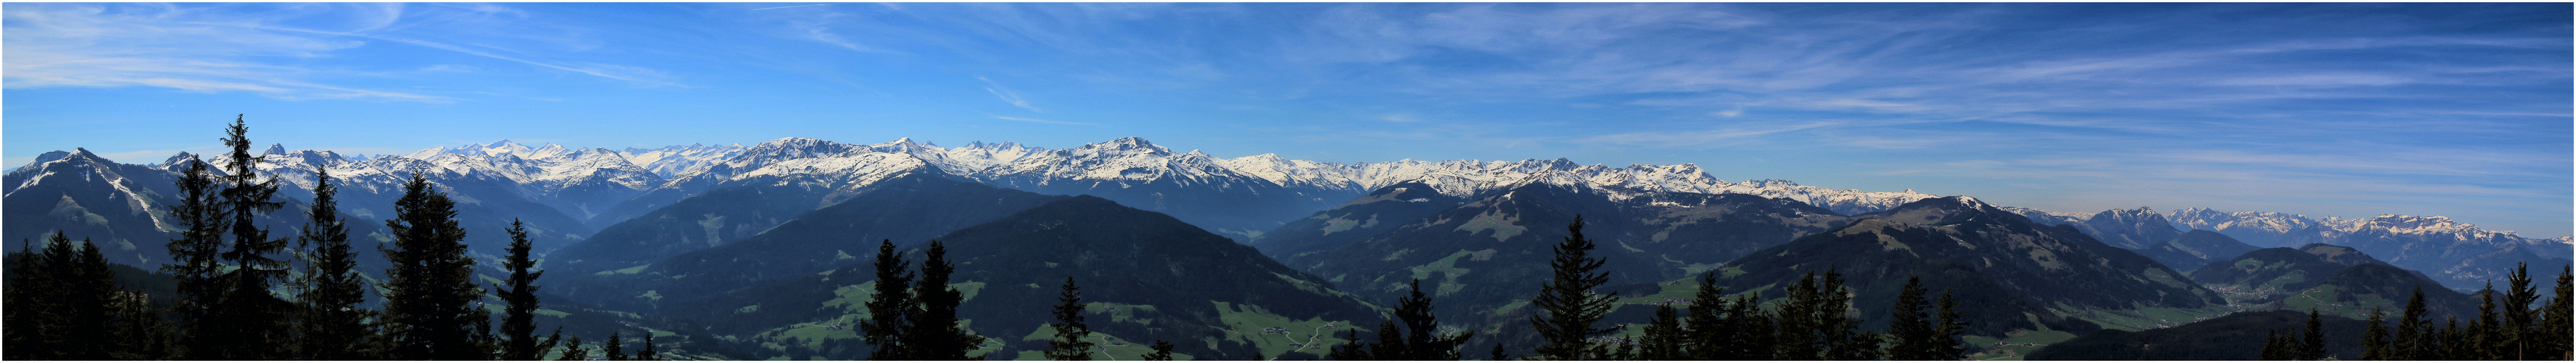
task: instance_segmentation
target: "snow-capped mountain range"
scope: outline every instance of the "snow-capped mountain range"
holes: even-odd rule
[[[1406,160],[1349,164],[1287,159],[1272,153],[1226,159],[1211,156],[1199,151],[1177,152],[1140,138],[1130,137],[1058,151],[1009,143],[974,143],[954,149],[904,138],[881,144],[853,145],[803,138],[780,139],[750,147],[770,154],[717,161],[737,170],[780,160],[855,152],[906,154],[951,174],[993,181],[1014,179],[1119,182],[1167,181],[1185,185],[1223,185],[1255,179],[1285,188],[1306,188],[1357,193],[1408,181],[1421,181],[1445,195],[1466,196],[1532,181],[1667,192],[1738,193],[1794,199],[1843,212],[1878,210],[1933,196],[1914,192],[1867,192],[1806,186],[1783,180],[1754,180],[1738,183],[1717,179],[1693,164],[1627,166],[1583,165],[1564,159],[1549,160],[1491,161],[1469,160],[1431,161]],[[673,177],[673,183],[708,171],[692,170]]]
[[[1935,196],[1912,191],[1874,192],[1822,188],[1781,180],[1724,181],[1693,164],[1611,166],[1578,164],[1567,159],[1503,161],[1462,160],[1434,161],[1405,160],[1346,164],[1287,159],[1273,153],[1222,159],[1196,150],[1181,152],[1132,137],[1055,150],[1018,144],[977,142],[951,148],[905,138],[878,144],[851,144],[808,138],[784,138],[749,146],[696,144],[649,149],[574,148],[553,144],[530,146],[506,140],[359,159],[321,150],[291,150],[276,144],[264,151],[258,170],[308,191],[315,171],[329,170],[346,190],[382,195],[396,194],[412,172],[425,172],[435,184],[495,191],[465,194],[461,197],[490,199],[504,189],[510,198],[544,205],[596,228],[720,186],[767,183],[850,190],[909,172],[930,171],[1001,186],[1054,194],[1094,194],[1178,216],[1222,212],[1230,206],[1190,206],[1184,189],[1257,196],[1223,202],[1294,211],[1285,218],[1249,215],[1199,218],[1209,229],[1237,235],[1256,234],[1275,223],[1334,206],[1377,188],[1416,181],[1443,195],[1467,196],[1536,182],[1609,191],[1654,192],[1737,193],[1795,200],[1849,215],[1877,211]],[[2261,246],[2385,235],[2407,240],[2436,240],[2497,248],[2521,245],[2543,256],[2565,257],[2570,238],[2528,239],[2505,231],[2489,231],[2445,218],[2386,215],[2363,219],[2189,209],[2162,217],[2180,230],[2209,229]],[[50,153],[10,173],[40,171],[64,157]],[[2078,221],[2090,215],[2014,209],[2025,216],[2054,215]],[[170,171],[190,154],[183,153],[148,167]],[[217,156],[208,162],[221,167],[233,161]],[[2405,257],[2373,251],[2394,261]]]
[[[2318,243],[2355,248],[2397,266],[2423,272],[2455,289],[2470,289],[2486,281],[2500,278],[2518,262],[2543,267],[2567,263],[2573,250],[2570,237],[2536,239],[2523,237],[2511,231],[2487,230],[2441,216],[2416,216],[2385,214],[2370,218],[2313,217],[2295,214],[2244,211],[2226,212],[2202,208],[2186,209],[2167,215],[2143,207],[2129,210],[2116,209],[2093,214],[2051,212],[2025,208],[2006,208],[2043,223],[2074,225],[2109,242],[2133,234],[2099,230],[2103,220],[2135,221],[2145,223],[2170,223],[2175,230],[2211,230],[2257,247],[2297,247]]]

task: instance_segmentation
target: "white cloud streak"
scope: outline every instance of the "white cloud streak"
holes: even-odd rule
[[[364,69],[374,64],[321,62],[375,41],[424,47],[656,87],[678,86],[668,75],[653,69],[624,65],[544,60],[409,36],[403,34],[506,33],[527,13],[488,4],[439,5],[420,8],[391,4],[313,4],[282,6],[271,4],[12,4],[6,11],[5,60],[0,60],[6,88],[85,87],[159,87],[194,92],[249,92],[282,99],[341,99],[443,103],[461,101],[459,97],[374,85],[422,76],[433,69],[392,72]],[[476,69],[440,64],[439,72]]]
[[[1045,111],[1034,106],[1017,92],[1008,89],[996,82],[984,77],[977,77],[977,79],[985,84],[984,89],[1006,103],[1034,112],[1045,113]]]

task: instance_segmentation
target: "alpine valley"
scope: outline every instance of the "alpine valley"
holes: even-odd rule
[[[500,283],[513,222],[525,226],[543,274],[539,326],[565,326],[564,333],[597,338],[618,330],[652,334],[672,357],[696,359],[866,359],[872,353],[861,341],[881,243],[915,262],[938,240],[954,264],[962,328],[987,338],[974,350],[993,359],[1041,359],[1052,330],[1047,312],[1066,277],[1080,281],[1100,359],[1141,359],[1154,341],[1168,341],[1179,359],[1322,359],[1356,332],[1369,331],[1416,288],[1435,301],[1443,332],[1473,332],[1470,358],[1482,358],[1486,346],[1537,347],[1534,301],[1571,223],[1597,244],[1614,307],[1602,322],[1623,337],[1640,335],[1659,306],[1690,304],[1703,276],[1732,296],[1777,303],[1807,274],[1834,272],[1850,290],[1851,315],[1866,330],[1886,331],[1908,278],[1959,299],[1973,359],[2092,357],[2074,347],[2112,347],[2160,359],[2246,359],[2250,354],[2200,355],[2128,345],[2217,339],[2244,346],[2242,326],[2287,327],[2300,317],[2276,310],[2320,311],[2335,337],[2354,336],[2373,308],[2395,309],[2420,288],[2430,315],[2475,318],[2484,291],[2522,264],[2543,275],[2571,263],[2571,237],[2531,238],[2436,216],[2323,217],[2248,211],[2121,209],[2079,212],[1996,206],[1970,196],[1832,189],[1779,180],[1724,181],[1693,164],[1608,166],[1567,160],[1316,162],[1266,154],[1225,158],[1130,137],[1060,149],[983,141],[950,148],[906,138],[870,145],[790,137],[754,144],[611,149],[495,141],[392,155],[354,155],[270,145],[255,161],[184,154],[138,164],[115,162],[83,149],[46,153],[6,173],[0,236],[22,250],[56,232],[97,244],[108,262],[151,270],[172,261],[165,247],[182,228],[171,212],[187,160],[202,159],[217,170],[240,163],[280,183],[284,208],[257,222],[283,236],[296,235],[317,174],[330,174],[354,246],[394,242],[386,223],[414,175],[452,198],[479,281]],[[360,248],[361,271],[378,280],[387,267],[374,248]],[[2357,348],[2335,343],[2334,357],[2354,356]]]

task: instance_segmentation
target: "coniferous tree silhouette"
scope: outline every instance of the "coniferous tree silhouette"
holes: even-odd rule
[[[1714,271],[1701,274],[1697,280],[1698,286],[1691,300],[1684,321],[1684,331],[1687,336],[1685,346],[1692,360],[1722,360],[1728,357],[1733,344],[1731,336],[1737,333],[1733,317],[1726,316],[1729,309],[1729,301],[1724,296],[1724,288],[1715,286]]]
[[[2501,353],[2495,358],[2505,360],[2531,360],[2541,356],[2538,341],[2540,334],[2535,323],[2539,318],[2539,311],[2532,306],[2539,297],[2528,272],[2528,263],[2518,263],[2516,268],[2507,274],[2508,289],[2504,293],[2504,313],[2501,330],[2504,336],[2497,344]]]
[[[0,345],[0,359],[11,360],[34,360],[50,358],[51,353],[38,354],[40,350],[49,350],[41,339],[47,336],[33,333],[48,330],[45,314],[49,311],[39,306],[39,291],[46,291],[50,282],[37,280],[33,277],[44,272],[32,248],[34,244],[22,240],[21,250],[7,254],[6,283],[0,286],[0,305],[8,308],[0,311],[0,331],[17,332],[5,335],[5,345]]]
[[[1911,361],[1936,360],[1935,324],[1930,313],[1926,312],[1932,306],[1918,277],[1910,277],[1902,287],[1896,301],[1892,307],[1888,333],[1894,340],[1886,349],[1885,356],[1891,360],[1906,360]]]
[[[230,163],[222,180],[219,211],[226,218],[231,245],[219,257],[233,268],[217,275],[225,289],[213,307],[212,316],[216,332],[200,339],[212,339],[208,346],[216,350],[205,357],[217,360],[269,360],[290,358],[292,326],[287,324],[293,305],[271,294],[271,287],[287,275],[287,263],[270,256],[286,248],[286,238],[270,239],[268,230],[257,225],[256,218],[283,207],[283,203],[271,200],[278,190],[277,179],[264,179],[257,174],[256,165],[263,159],[250,154],[251,141],[246,138],[247,128],[241,117],[237,116],[236,122],[229,127],[223,142],[231,148]]]
[[[1421,291],[1419,279],[1414,279],[1409,294],[1399,299],[1393,315],[1405,331],[1400,347],[1376,349],[1381,359],[1392,360],[1460,360],[1463,344],[1473,336],[1473,332],[1463,331],[1454,335],[1442,336],[1439,332],[1439,324],[1431,297]],[[1395,334],[1392,329],[1379,334]]]
[[[2426,320],[2428,313],[2421,285],[2415,287],[2401,312],[2395,334],[2395,351],[2394,360],[2434,360],[2437,355],[2433,350],[2438,348],[2436,332],[2432,329],[2430,320]]]
[[[2434,345],[2438,353],[2434,356],[2441,357],[2463,357],[2475,353],[2470,348],[2468,343],[2471,339],[2471,332],[2462,328],[2458,316],[2449,316],[2445,325],[2436,335],[2437,341]]]
[[[1837,271],[1828,269],[1823,285],[1819,286],[1822,298],[1820,308],[1815,310],[1814,326],[1818,328],[1818,336],[1824,339],[1825,359],[1834,360],[1882,360],[1879,347],[1884,339],[1882,333],[1863,331],[1859,328],[1862,319],[1846,317],[1846,311],[1851,310],[1851,294]]]
[[[2259,360],[2272,361],[2279,361],[2292,360],[2295,348],[2293,338],[2285,335],[2281,332],[2267,330],[2265,342],[2259,355]]]
[[[1803,274],[1800,280],[1786,288],[1786,299],[1773,308],[1777,323],[1776,359],[1787,360],[1822,360],[1825,349],[1823,339],[1817,332],[1818,328],[1815,316],[1821,314],[1823,294],[1816,286],[1816,275],[1810,271]]]
[[[633,360],[640,361],[657,361],[661,360],[658,355],[659,353],[655,344],[654,335],[648,330],[643,338],[644,346],[637,354]]]
[[[1959,306],[1954,299],[1951,291],[1945,289],[1938,302],[1940,322],[1935,327],[1933,353],[1929,360],[1965,360],[1967,356],[1967,349],[1961,340],[1969,324],[1963,313],[1958,310]]]
[[[1748,294],[1743,302],[1726,298],[1723,287],[1715,286],[1715,273],[1711,272],[1701,275],[1685,324],[1685,331],[1691,336],[1687,345],[1693,360],[1769,360],[1774,350],[1770,320]]]
[[[532,248],[526,229],[521,221],[514,218],[509,229],[505,230],[511,240],[503,266],[510,274],[505,287],[500,289],[499,296],[506,305],[500,333],[503,345],[500,359],[518,361],[535,360],[543,353],[533,332],[536,328],[533,319],[540,302],[536,292],[540,287],[533,283],[543,275],[544,271],[533,271],[537,262],[530,255]]]
[[[2539,342],[2544,342],[2540,348],[2539,359],[2576,360],[2576,349],[2571,349],[2571,342],[2576,342],[2576,284],[2570,284],[2576,281],[2576,264],[2562,266],[2562,274],[2556,279],[2555,296],[2544,308],[2537,327],[2542,333]]]
[[[882,240],[875,265],[877,278],[875,292],[866,303],[871,318],[860,325],[863,341],[873,345],[870,356],[871,360],[915,360],[912,349],[903,338],[913,329],[912,312],[916,303],[911,287],[914,276],[909,268],[909,263],[895,249],[890,240]]]
[[[1170,342],[1158,339],[1152,344],[1150,353],[1144,355],[1143,360],[1152,361],[1169,361],[1173,360],[1172,350],[1174,347]]]
[[[1643,360],[1692,360],[1687,351],[1689,339],[1680,319],[1678,310],[1669,304],[1662,304],[1657,307],[1654,317],[1644,329],[1643,335],[1639,341],[1636,359]]]
[[[1382,320],[1376,335],[1377,341],[1367,344],[1373,358],[1368,360],[1403,360],[1403,354],[1410,349],[1404,345],[1404,338],[1400,327],[1391,320]]]
[[[577,336],[567,338],[567,342],[564,351],[556,360],[561,361],[581,361],[588,360],[589,350],[583,345],[581,339]]]
[[[375,313],[360,306],[366,297],[367,284],[357,268],[356,255],[348,242],[347,223],[339,218],[336,195],[338,188],[328,170],[317,170],[313,192],[317,195],[306,212],[309,221],[297,239],[304,266],[304,275],[295,280],[298,298],[295,306],[299,354],[298,358],[312,360],[355,360],[372,359],[371,348],[377,338],[367,322]]]
[[[2394,350],[2390,343],[2390,339],[2387,328],[2384,324],[2386,317],[2386,312],[2381,307],[2374,307],[2366,321],[2367,325],[2361,343],[2364,350],[2360,360],[2391,360]]]
[[[121,292],[107,264],[95,245],[86,240],[74,244],[61,231],[47,235],[42,251],[13,253],[7,283],[10,300],[7,307],[8,353],[9,359],[50,360],[109,360],[126,345],[116,339],[116,330],[112,324],[115,311],[112,306]]]
[[[533,349],[536,355],[527,360],[541,360],[546,353],[552,351],[563,340],[562,327],[558,326],[548,337],[538,342]],[[575,345],[577,345],[577,338],[575,338]]]
[[[489,347],[488,312],[479,306],[483,290],[472,278],[475,261],[466,255],[466,246],[461,242],[467,233],[458,226],[454,202],[434,188],[421,174],[415,173],[405,187],[405,194],[395,202],[395,219],[387,220],[386,225],[394,234],[392,247],[378,247],[393,266],[387,270],[388,280],[379,286],[387,291],[384,312],[391,359],[467,360],[489,360],[496,349]]]
[[[622,346],[622,341],[621,332],[613,330],[611,335],[603,345],[602,350],[604,355],[604,359],[608,361],[623,361],[627,360],[627,356]]]
[[[980,356],[967,356],[986,339],[958,327],[961,322],[957,314],[957,308],[964,298],[961,292],[948,285],[956,265],[946,260],[944,243],[934,240],[929,243],[913,297],[920,302],[920,308],[911,310],[918,314],[910,320],[911,330],[904,342],[919,360],[983,360]]]
[[[2294,360],[2305,360],[2310,361],[2327,359],[2328,353],[2325,348],[2321,321],[2317,310],[2312,308],[2303,333],[2294,353]]]
[[[1597,346],[1589,340],[1592,336],[1613,332],[1614,328],[1593,326],[1614,307],[1615,296],[1597,293],[1593,290],[1607,281],[1607,272],[1599,272],[1606,259],[1588,257],[1597,244],[1581,235],[1582,217],[1578,214],[1568,226],[1569,236],[1553,247],[1554,257],[1550,264],[1554,275],[1531,304],[1541,310],[1530,320],[1542,339],[1537,355],[1552,360],[1599,360],[1609,353],[1606,347]]]
[[[2481,302],[2477,318],[2472,322],[2466,332],[2469,346],[2464,352],[2473,356],[2463,358],[2475,360],[2500,360],[2507,355],[2503,354],[2505,335],[2501,328],[2495,291],[2490,280],[2478,293]],[[2522,309],[2513,308],[2517,311]]]
[[[1374,351],[1376,344],[1361,341],[1357,334],[1357,329],[1355,328],[1346,329],[1340,337],[1344,340],[1344,344],[1335,345],[1328,354],[1328,358],[1339,361],[1368,361],[1379,360]]]
[[[131,361],[150,360],[166,360],[175,359],[173,341],[175,330],[172,325],[162,319],[162,310],[153,307],[148,295],[140,290],[119,291],[109,305],[114,326],[111,339],[115,343],[110,353],[110,359]]]
[[[1788,301],[1783,303],[1776,313],[1779,324],[1777,359],[1800,360],[1869,360],[1878,357],[1879,333],[1858,331],[1859,320],[1843,315],[1849,307],[1849,296],[1838,272],[1829,269],[1821,282],[1814,273],[1810,271],[1788,290]]]
[[[223,266],[220,260],[222,235],[226,228],[221,213],[222,204],[210,164],[191,155],[175,183],[181,199],[169,207],[169,213],[179,229],[175,238],[165,245],[172,260],[159,268],[173,276],[178,299],[172,308],[180,333],[177,349],[185,360],[213,360],[222,348],[212,336],[218,334],[221,327],[212,320],[213,308],[222,297],[225,285],[215,277]]]
[[[1490,359],[1496,361],[1503,361],[1514,360],[1504,349],[1500,343],[1496,343],[1489,353]]]
[[[1081,296],[1078,285],[1073,277],[1069,276],[1061,287],[1062,291],[1059,298],[1060,304],[1053,307],[1053,313],[1058,323],[1048,324],[1054,331],[1054,339],[1049,342],[1050,349],[1044,352],[1043,356],[1051,360],[1092,360],[1091,349],[1094,344],[1086,340],[1090,332],[1084,322],[1083,314],[1086,304],[1080,302]]]

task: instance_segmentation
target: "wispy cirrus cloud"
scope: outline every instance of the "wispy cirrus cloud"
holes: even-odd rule
[[[1008,104],[1028,110],[1032,112],[1044,113],[1045,111],[1034,106],[1017,92],[1004,87],[998,83],[984,77],[978,77],[976,78],[985,85],[983,89]]]
[[[153,87],[195,92],[249,92],[282,99],[341,99],[443,103],[463,100],[459,94],[427,93],[411,87],[389,85],[418,78],[416,72],[387,71],[381,68],[434,66],[331,62],[376,42],[417,46],[649,86],[674,86],[670,76],[649,68],[590,62],[545,60],[530,56],[501,54],[491,43],[460,45],[417,38],[416,33],[447,34],[462,26],[484,32],[506,27],[527,15],[514,9],[486,4],[437,5],[379,4],[62,4],[15,4],[6,10],[5,60],[6,88],[82,87]]]
[[[1072,125],[1099,126],[1099,124],[1091,123],[1060,121],[1031,118],[994,115],[989,113],[984,114],[995,119],[1025,122],[1053,124]]]

